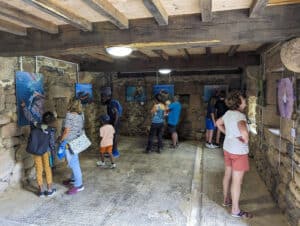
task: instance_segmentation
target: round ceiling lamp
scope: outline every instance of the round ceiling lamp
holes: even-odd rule
[[[171,71],[171,69],[170,69],[164,68],[166,69],[160,69],[158,70],[160,74],[169,74]]]
[[[132,49],[128,47],[114,46],[116,47],[110,47],[106,48],[106,50],[110,55],[118,57],[124,57],[130,55],[132,53]]]

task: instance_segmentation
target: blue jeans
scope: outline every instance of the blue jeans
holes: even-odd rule
[[[150,129],[149,135],[148,138],[148,142],[147,146],[146,151],[151,151],[153,143],[153,139],[155,135],[157,136],[158,140],[158,149],[159,149],[163,148],[162,139],[164,123],[152,123]]]
[[[68,165],[71,169],[72,170],[72,174],[71,179],[75,181],[74,184],[75,187],[80,187],[82,184],[82,174],[80,166],[79,158],[78,154],[71,154],[69,150],[66,150],[66,160],[67,158]]]

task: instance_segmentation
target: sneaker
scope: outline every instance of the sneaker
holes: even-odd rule
[[[212,144],[216,147],[214,148],[220,148],[220,145],[216,143]]]
[[[205,147],[206,146],[207,148],[214,149],[218,147],[216,146],[215,145],[211,143],[212,144],[206,143]]]
[[[74,184],[75,180],[71,179],[67,179],[63,181],[63,185],[65,186],[69,186]]]
[[[49,197],[53,196],[56,192],[56,189],[54,188],[50,191],[45,191],[45,194],[48,198]]]
[[[44,197],[45,197],[45,192],[44,191],[40,191],[37,193],[38,197],[41,197],[39,198]]]
[[[116,149],[112,151],[113,156],[114,158],[118,158],[120,155],[119,151]]]
[[[111,164],[111,167],[109,168],[113,169],[116,168],[116,164],[115,163]]]
[[[102,167],[106,165],[105,162],[99,161],[96,162],[97,166],[101,166]]]
[[[82,185],[78,187],[73,187],[68,190],[67,193],[69,195],[73,195],[78,193],[79,192],[84,190],[84,186]]]

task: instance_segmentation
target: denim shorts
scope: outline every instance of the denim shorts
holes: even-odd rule
[[[206,118],[206,129],[209,130],[215,130],[215,127],[212,119]]]

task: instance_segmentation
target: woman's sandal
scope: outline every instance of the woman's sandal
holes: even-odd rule
[[[222,205],[222,206],[227,207],[232,206],[232,201],[231,200],[224,202]]]
[[[250,213],[245,211],[239,210],[241,211],[237,214],[231,214],[232,217],[241,218],[251,218],[254,216]]]

